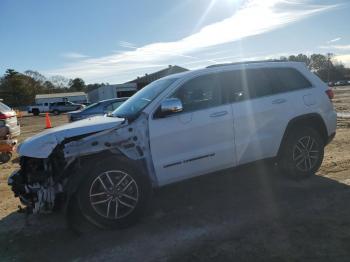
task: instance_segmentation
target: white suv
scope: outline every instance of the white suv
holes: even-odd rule
[[[281,169],[281,174],[288,174],[298,177],[305,177],[315,173],[322,163],[325,145],[334,137],[336,130],[336,115],[331,102],[333,93],[319,78],[308,70],[304,64],[292,62],[268,62],[264,61],[211,66],[204,69],[168,76],[152,83],[134,95],[110,115],[91,118],[51,129],[26,140],[19,147],[21,168],[8,179],[15,193],[33,213],[50,212],[61,203],[74,203],[88,220],[99,226],[126,226],[136,221],[146,209],[153,188],[189,178],[263,159],[275,159]]]

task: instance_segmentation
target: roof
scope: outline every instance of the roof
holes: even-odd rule
[[[245,69],[257,68],[272,67],[285,67],[302,68],[306,67],[305,63],[301,62],[287,61],[282,61],[268,60],[266,61],[251,61],[235,63],[219,64],[215,66],[211,66],[194,70],[184,72],[167,76],[166,75],[165,79],[178,78],[183,78],[189,76],[194,76],[209,73],[214,73],[219,72],[222,70],[224,71],[229,70],[242,69],[242,67]]]
[[[137,77],[137,78],[131,81],[127,82],[128,83],[149,83],[151,82],[159,79],[166,76],[182,72],[188,71],[188,69],[175,65],[174,66],[170,65],[168,67],[159,71],[149,74],[145,74],[145,75],[141,77]]]
[[[68,97],[81,96],[85,96],[87,95],[83,92],[71,92],[69,93],[60,93],[44,94],[39,94],[35,96],[35,99],[49,98],[53,98]]]
[[[121,97],[119,98],[106,99],[104,100],[98,101],[98,103],[106,103],[116,101],[125,101],[130,97]]]
[[[288,61],[272,59],[270,59],[266,60],[246,61],[234,62],[230,63],[216,64],[215,64],[205,67],[208,68],[218,67],[232,65],[236,65],[253,64],[259,63],[274,62],[288,62]]]

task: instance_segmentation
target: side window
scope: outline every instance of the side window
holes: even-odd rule
[[[107,112],[112,112],[113,110],[113,104],[109,104],[109,105],[105,107],[104,111]]]
[[[266,69],[266,73],[270,76],[269,77],[272,81],[272,83],[277,92],[285,92],[308,88],[312,87],[312,85],[300,72],[295,69],[291,68],[269,68],[271,69]]]
[[[107,112],[111,112],[118,108],[122,103],[123,105],[123,101],[117,101],[119,102],[115,102],[111,104],[109,104],[109,105],[105,107],[105,111]]]
[[[275,92],[272,87],[270,79],[266,73],[265,70],[259,69],[253,69],[247,71],[247,86],[249,93],[249,98],[257,98],[274,94]]]
[[[249,99],[257,98],[275,94],[297,90],[311,87],[313,85],[299,72],[292,68],[263,68],[261,69],[243,69],[220,73],[220,80],[224,91],[224,95],[228,101],[224,102],[237,102]]]
[[[107,112],[111,112],[118,108],[123,102],[122,101],[118,101],[118,102],[111,103],[111,104],[105,107],[105,111]]]
[[[113,106],[113,110],[117,109],[123,102],[121,101],[117,101],[119,102],[116,102],[112,104]]]
[[[200,76],[191,80],[187,82],[176,91],[171,97],[180,99],[183,105],[183,112],[189,112],[209,108],[217,106],[222,103],[221,98],[221,92],[220,83],[218,77],[214,74],[209,74],[211,75]]]
[[[225,93],[224,95],[228,101],[224,102],[237,102],[249,99],[257,98],[273,94],[275,91],[272,86],[269,78],[265,71],[261,69],[242,69],[220,73],[220,78],[221,84]]]

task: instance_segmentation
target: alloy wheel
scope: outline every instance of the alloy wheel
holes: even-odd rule
[[[293,149],[293,160],[295,163],[297,169],[304,172],[312,170],[316,165],[319,159],[319,155],[320,153],[318,144],[314,138],[310,136],[304,136],[298,140]]]
[[[136,181],[128,174],[122,171],[116,170],[107,171],[97,176],[93,181],[90,187],[89,196],[90,203],[95,212],[104,218],[116,220],[126,216],[134,210],[139,200],[139,190]]]

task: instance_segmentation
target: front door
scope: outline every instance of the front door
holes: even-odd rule
[[[223,104],[223,99],[220,85],[215,75],[210,75],[200,76],[190,80],[176,90],[170,97],[175,97],[181,100],[183,105],[183,111],[163,118],[151,117],[149,125],[150,137],[150,143],[153,161],[159,184],[162,185],[195,176],[230,167],[235,166],[232,109],[231,104]]]

